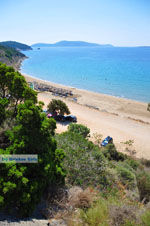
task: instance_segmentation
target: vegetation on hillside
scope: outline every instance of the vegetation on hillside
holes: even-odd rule
[[[150,201],[150,160],[139,160],[125,154],[118,152],[113,144],[109,144],[104,148],[94,144],[85,137],[84,134],[79,134],[78,130],[70,131],[70,126],[68,131],[55,136],[57,141],[58,147],[64,150],[65,156],[63,160],[63,166],[66,173],[66,184],[68,187],[75,186],[80,186],[84,191],[74,199],[74,205],[79,211],[68,211],[68,215],[64,216],[65,221],[70,225],[87,225],[91,226],[104,225],[134,225],[145,226],[149,225],[150,219],[150,208],[148,204]],[[91,202],[91,196],[94,196],[94,201]],[[90,193],[85,191],[90,187]],[[97,195],[95,200],[95,191]]]
[[[85,138],[91,135],[89,135],[90,133],[90,129],[85,126],[81,124],[70,123],[68,127],[68,132],[72,132],[76,134],[77,133],[81,135]]]
[[[56,123],[54,119],[48,119],[42,112],[43,103],[38,103],[37,100],[36,92],[29,88],[23,76],[19,73],[14,71],[14,69],[3,64],[0,64],[0,108],[2,109],[1,114],[0,137],[4,138],[4,145],[0,144],[0,154],[3,155],[8,154],[34,154],[38,155],[38,163],[33,164],[29,163],[24,164],[18,163],[0,163],[0,209],[7,212],[11,212],[14,214],[18,214],[21,216],[28,216],[32,213],[36,206],[40,201],[45,190],[50,184],[54,185],[64,183],[64,173],[61,166],[61,161],[64,155],[62,150],[57,149],[57,145],[55,140],[52,135],[56,127]]]
[[[22,53],[15,49],[10,47],[2,46],[0,43],[0,62],[5,63],[8,65],[15,66],[17,65],[15,64],[17,64],[19,60],[26,58],[26,56]]]
[[[15,41],[3,41],[5,42],[0,42],[0,45],[7,47],[9,47],[19,50],[29,50],[33,49],[29,46],[25,44],[20,43]]]
[[[137,159],[119,152],[113,144],[109,144],[105,147],[100,147],[100,142],[101,136],[95,135],[98,140],[94,143],[88,139],[90,131],[86,126],[72,123],[68,126],[68,130],[60,134],[55,134],[56,122],[54,119],[48,119],[42,110],[44,103],[38,102],[36,92],[29,88],[23,76],[12,68],[0,63],[0,155],[11,154],[34,154],[38,155],[38,163],[33,164],[9,163],[0,163],[0,210],[9,213],[25,217],[30,216],[44,195],[53,198],[53,202],[50,207],[55,204],[55,209],[62,211],[61,218],[63,218],[68,225],[85,225],[93,226],[102,225],[143,226],[148,226],[150,221],[150,160],[141,159]],[[50,112],[57,112],[61,114],[69,113],[68,107],[61,102],[52,100],[48,108]],[[63,196],[64,192],[59,192],[60,200],[54,202],[55,196],[51,188],[60,188],[64,189],[65,184],[65,192],[76,186],[81,190],[70,199],[69,193]],[[46,198],[48,203],[50,198]],[[130,140],[128,144],[133,143]]]

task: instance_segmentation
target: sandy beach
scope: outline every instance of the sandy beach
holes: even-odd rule
[[[39,92],[38,97],[39,101],[43,101],[45,104],[45,108],[50,101],[55,98],[63,100],[68,106],[72,114],[77,116],[78,122],[85,125],[90,128],[91,134],[91,140],[94,133],[102,134],[104,139],[108,135],[112,136],[115,144],[118,148],[118,150],[124,152],[125,145],[121,143],[130,140],[134,140],[134,143],[132,149],[136,151],[135,157],[142,158],[150,159],[150,112],[147,111],[147,103],[138,102],[133,100],[126,99],[88,91],[62,85],[56,84],[31,77],[27,75],[24,75],[27,81],[31,82],[35,81],[39,83],[43,83],[54,86],[53,87],[66,89],[72,91],[74,97],[69,97],[65,98],[52,95],[52,93],[48,92]],[[60,133],[67,130],[67,125],[63,125],[57,122],[57,128],[56,132]]]

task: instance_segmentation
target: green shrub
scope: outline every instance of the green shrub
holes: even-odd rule
[[[49,103],[47,107],[48,111],[54,114],[57,112],[57,113],[62,115],[67,114],[67,115],[70,114],[70,111],[68,107],[65,102],[62,102],[64,101],[57,99],[59,100],[53,99],[52,99],[50,103]]]
[[[138,168],[140,164],[138,161],[128,157],[126,161],[125,159],[125,163],[127,163],[132,169],[136,171]]]
[[[144,202],[149,202],[150,200],[150,173],[148,173],[144,171],[141,171],[137,173],[137,185],[139,190],[140,196],[141,201],[144,200]]]
[[[68,128],[68,132],[72,132],[77,133],[81,135],[82,135],[85,139],[88,135],[89,137],[90,129],[85,126],[81,124],[76,124],[72,123],[70,124],[69,124]]]
[[[141,216],[142,224],[144,226],[150,226],[150,209],[149,209]]]
[[[142,165],[147,166],[145,167],[150,167],[150,160],[142,158],[141,161]]]
[[[83,187],[85,187],[89,185],[96,186],[101,185],[103,187],[107,186],[108,184],[106,173],[107,162],[104,156],[98,147],[96,146],[91,142],[86,139],[81,135],[76,133],[68,132],[66,132],[56,136],[57,143],[59,148],[63,149],[65,153],[64,164],[64,168],[67,174],[66,179],[67,183],[71,184],[72,185],[79,185]]]
[[[126,188],[130,188],[135,187],[135,184],[136,180],[135,176],[132,171],[131,171],[128,169],[124,167],[120,164],[117,166],[117,171],[119,176],[122,183],[128,187]]]
[[[7,116],[6,113],[6,108],[8,105],[9,101],[5,98],[0,98],[0,127],[5,120]]]
[[[81,210],[80,214],[81,222],[82,220],[82,225],[99,226],[109,226],[109,213],[107,203],[103,198],[100,198],[95,204],[85,212],[86,211]]]
[[[2,210],[7,210],[14,211],[18,214],[22,216],[29,216],[32,212],[40,200],[46,188],[51,184],[64,183],[64,172],[62,169],[61,163],[64,156],[63,151],[56,149],[56,142],[51,135],[53,126],[51,126],[51,120],[47,119],[45,115],[41,114],[40,106],[36,105],[31,101],[27,101],[23,104],[18,105],[18,111],[15,128],[14,126],[12,130],[7,132],[8,135],[11,142],[9,147],[4,150],[0,149],[0,154],[38,154],[38,163],[33,164],[29,163],[24,164],[14,163],[10,163],[0,164],[0,201]]]
[[[128,157],[122,153],[118,152],[115,147],[114,144],[109,144],[104,148],[103,152],[104,156],[109,160],[119,161],[123,161]]]

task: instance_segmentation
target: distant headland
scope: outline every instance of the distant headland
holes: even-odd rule
[[[61,42],[57,42],[53,44],[43,43],[37,43],[30,46],[34,47],[38,47],[36,48],[41,47],[113,47],[113,45],[107,44],[101,45],[103,44],[92,43],[81,41],[59,41]]]
[[[14,41],[2,41],[4,42],[0,42],[0,45],[3,46],[13,48],[17,50],[32,50],[31,46],[21,43]]]
[[[25,58],[27,58],[24,54],[19,51],[27,50],[31,50],[33,49],[29,46],[25,44],[20,43],[15,41],[3,41],[5,42],[0,42],[0,62],[5,63],[8,65],[12,66],[17,70],[19,70],[21,63]]]

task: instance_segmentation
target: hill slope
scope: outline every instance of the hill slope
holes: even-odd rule
[[[95,46],[100,47],[113,47],[113,46],[108,44],[104,45],[96,44],[97,43],[92,43],[81,41],[59,41],[61,42],[57,42],[53,44],[39,43],[33,44],[32,47],[97,47]]]
[[[13,48],[8,47],[0,45],[0,62],[7,64],[7,65],[14,66],[14,68],[18,70],[21,62],[23,62],[21,61],[27,57],[24,54]]]
[[[29,50],[33,49],[29,46],[25,44],[20,43],[15,41],[3,41],[5,42],[0,42],[0,45],[7,47],[16,48],[14,49],[21,50]]]

